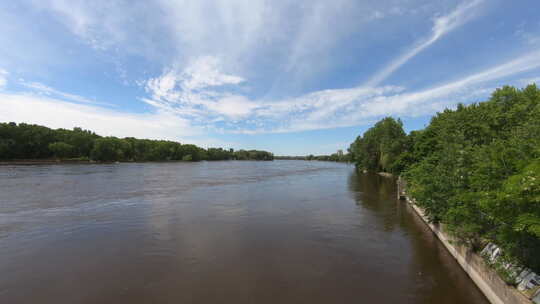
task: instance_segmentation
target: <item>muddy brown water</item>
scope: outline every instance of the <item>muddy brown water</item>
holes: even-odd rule
[[[245,162],[230,161],[226,162],[77,165],[0,166],[0,303],[311,303],[487,303],[484,297],[445,249],[407,205],[395,199],[395,184],[392,179],[355,172],[353,166],[328,162],[301,161]]]

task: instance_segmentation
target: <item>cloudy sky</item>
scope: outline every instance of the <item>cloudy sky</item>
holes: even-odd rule
[[[266,149],[280,155],[323,154],[346,148],[351,141],[383,116],[401,117],[407,131],[422,128],[433,113],[460,102],[467,103],[485,100],[494,88],[507,84],[520,87],[540,80],[540,1],[536,0],[437,0],[320,0],[300,1],[228,0],[152,1],[21,0],[0,2],[0,120],[41,124],[55,128],[83,127],[107,135],[176,140],[205,146]]]

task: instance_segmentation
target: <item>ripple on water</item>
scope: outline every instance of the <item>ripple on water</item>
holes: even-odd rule
[[[300,303],[347,303],[360,300],[367,303],[487,303],[449,254],[435,245],[436,241],[407,209],[396,204],[393,183],[372,176],[357,174],[352,166],[327,162],[281,161],[269,162],[229,162],[29,166],[1,167],[0,176],[0,274],[0,303],[89,303]]]

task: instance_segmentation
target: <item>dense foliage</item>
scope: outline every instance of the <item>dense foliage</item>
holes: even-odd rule
[[[407,136],[403,130],[402,123],[399,119],[397,121],[390,117],[387,117],[376,123],[375,126],[366,131],[363,135],[358,137],[351,146],[349,150],[353,160],[358,166],[370,171],[395,172],[400,155],[404,150],[407,140]]]
[[[386,118],[355,141],[350,148],[353,159],[360,168],[385,171],[401,174],[407,179],[409,192],[425,210],[431,221],[444,223],[454,234],[474,248],[486,240],[492,241],[501,247],[513,258],[539,272],[540,268],[540,90],[533,84],[521,90],[507,86],[494,92],[488,101],[466,105],[458,105],[455,110],[446,110],[434,116],[426,128],[405,136],[400,123],[390,118]]]
[[[273,154],[265,151],[251,150],[242,150],[236,151],[232,149],[212,148],[206,149],[190,144],[182,144],[172,141],[129,138],[102,137],[90,131],[75,127],[73,130],[59,129],[54,130],[46,127],[21,123],[22,124],[13,123],[0,123],[0,160],[27,159],[74,159],[91,160],[107,162],[116,161],[165,161],[180,160],[189,161],[212,160],[273,160]]]

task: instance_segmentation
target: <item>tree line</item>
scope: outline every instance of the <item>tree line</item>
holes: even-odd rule
[[[277,159],[284,160],[304,160],[311,161],[313,160],[322,161],[347,162],[351,161],[350,160],[350,154],[348,153],[344,153],[343,150],[338,150],[337,152],[330,155],[314,155],[312,154],[304,156],[278,156],[274,157]]]
[[[473,248],[478,248],[488,240],[503,248],[507,260],[524,264],[540,273],[540,91],[535,84],[522,89],[506,86],[494,91],[488,101],[468,105],[458,104],[456,109],[447,109],[435,115],[424,129],[405,134],[401,121],[388,117],[381,120],[351,144],[349,150],[352,160],[360,170],[383,171],[401,175],[406,179],[408,192],[426,212],[430,220],[435,223],[444,223],[449,231]]]
[[[205,149],[192,144],[182,144],[178,142],[162,140],[139,139],[131,137],[123,138],[100,136],[91,131],[78,128],[72,130],[62,129],[53,129],[39,125],[9,122],[11,123],[0,123],[0,160],[31,159],[69,159],[88,160],[104,162],[121,161],[181,161],[222,160],[273,160],[273,154],[267,151],[251,150],[238,150],[218,148],[211,148]]]

